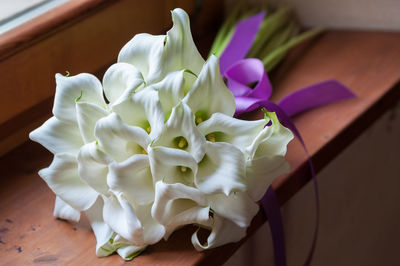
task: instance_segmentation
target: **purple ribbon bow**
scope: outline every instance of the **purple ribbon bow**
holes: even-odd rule
[[[262,12],[237,23],[236,28],[231,40],[220,57],[220,70],[222,74],[228,81],[228,87],[235,96],[236,110],[235,116],[254,110],[261,107],[267,107],[264,103],[271,95],[273,90],[269,79],[265,71],[262,61],[256,58],[245,58],[252,44],[266,13]],[[335,80],[327,80],[298,90],[286,96],[277,104],[288,116],[292,116],[303,111],[320,106],[341,100],[356,97],[349,89],[339,82]],[[257,84],[253,89],[247,85],[251,83]]]
[[[319,223],[319,198],[316,179],[313,165],[303,140],[297,129],[289,117],[309,109],[328,104],[334,102],[355,97],[355,96],[349,89],[339,82],[335,80],[329,80],[314,84],[291,93],[283,98],[279,103],[275,104],[269,100],[273,90],[263,64],[261,60],[254,58],[245,58],[258,32],[260,26],[265,16],[265,12],[261,12],[257,14],[241,21],[237,24],[232,38],[220,57],[220,69],[222,76],[227,79],[228,86],[235,98],[236,109],[235,116],[263,107],[270,111],[275,111],[282,124],[289,128],[299,140],[303,147],[307,155],[314,184],[317,210],[317,218],[312,245],[304,265],[310,265],[315,248]],[[274,189],[270,185],[261,202],[264,212],[268,218],[273,240],[275,261],[275,265],[280,266],[286,266],[285,244],[282,221],[279,204],[276,197]],[[252,83],[257,85],[253,88],[248,87]]]

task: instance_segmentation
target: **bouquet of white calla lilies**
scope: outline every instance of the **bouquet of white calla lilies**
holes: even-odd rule
[[[265,119],[254,121],[244,121],[232,117],[235,111],[234,97],[223,82],[219,69],[218,59],[213,55],[205,62],[195,46],[190,31],[188,15],[180,8],[171,12],[174,25],[167,35],[155,36],[147,34],[138,34],[123,47],[118,57],[118,63],[111,66],[105,74],[102,83],[94,76],[87,73],[69,77],[56,74],[56,92],[53,111],[54,116],[29,135],[31,139],[41,144],[54,154],[54,159],[50,166],[39,173],[56,195],[54,216],[78,222],[82,210],[89,220],[97,240],[96,252],[98,256],[106,256],[116,252],[125,259],[132,259],[148,246],[167,238],[177,229],[190,223],[211,231],[205,243],[199,241],[196,230],[192,236],[192,244],[199,251],[239,240],[245,236],[247,227],[259,209],[257,202],[275,178],[289,171],[289,167],[284,158],[288,142],[293,138],[292,133],[280,124],[274,113],[266,113]]]

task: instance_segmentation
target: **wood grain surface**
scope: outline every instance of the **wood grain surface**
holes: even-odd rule
[[[357,94],[358,98],[328,105],[299,115],[293,119],[304,139],[318,171],[332,160],[345,147],[386,110],[400,98],[400,89],[397,83],[400,77],[400,33],[341,31],[329,31],[295,56],[289,57],[276,73],[276,92],[273,99],[277,100],[289,92],[326,79],[335,78],[349,87]],[[85,219],[79,223],[71,223],[52,218],[54,195],[37,174],[38,170],[49,165],[52,155],[36,143],[27,143],[4,156],[0,162],[0,192],[4,199],[0,203],[0,263],[4,265],[51,264],[56,265],[123,265],[221,265],[238,248],[243,241],[200,253],[194,250],[190,242],[190,235],[196,229],[189,226],[175,233],[167,243],[163,241],[149,248],[141,255],[130,262],[125,262],[117,255],[99,259],[95,254],[95,239]],[[282,204],[301,188],[310,178],[305,162],[307,158],[297,140],[289,145],[287,158],[292,166],[292,173],[277,179],[274,183],[279,199]],[[253,221],[247,235],[252,234],[266,221],[261,211]],[[260,113],[252,113],[249,118],[256,118]]]

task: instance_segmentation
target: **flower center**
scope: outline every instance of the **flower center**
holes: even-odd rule
[[[197,125],[204,121],[208,119],[208,116],[206,112],[204,111],[197,111],[195,114],[195,124]]]
[[[182,136],[181,136],[174,138],[174,142],[177,148],[182,149],[186,149],[188,147],[188,143],[186,139]]]
[[[207,135],[206,138],[208,141],[212,142],[216,142],[216,141],[215,137],[213,133],[211,133]]]

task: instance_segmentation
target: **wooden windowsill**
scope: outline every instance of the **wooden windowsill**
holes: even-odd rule
[[[290,92],[319,81],[334,78],[345,84],[357,94],[357,98],[329,105],[303,113],[293,119],[304,139],[318,172],[400,98],[399,74],[400,64],[400,33],[345,31],[329,31],[295,57],[289,57],[278,70],[274,97],[275,101]],[[95,239],[87,223],[72,224],[53,218],[52,213],[54,195],[37,174],[38,170],[49,165],[53,156],[37,144],[29,142],[3,157],[0,163],[1,180],[0,191],[5,200],[0,202],[0,254],[4,264],[29,264],[45,262],[56,264],[90,264],[113,265],[126,263],[117,255],[100,259],[95,256]],[[146,249],[143,253],[128,264],[135,265],[221,265],[245,240],[201,253],[194,250],[190,242],[190,235],[195,229],[189,226],[174,233],[168,242],[163,241]],[[293,167],[291,173],[276,180],[274,184],[280,204],[283,204],[307,183],[310,177],[305,154],[298,142],[295,141],[289,145],[287,158]],[[254,233],[266,220],[261,211],[254,219],[248,231],[248,236]]]
[[[25,48],[61,30],[60,26],[65,28],[71,25],[106,6],[112,4],[113,1],[99,0],[73,0],[75,1],[70,1],[50,11],[4,34],[0,35],[0,61]]]

